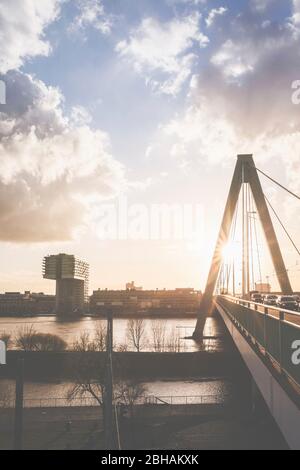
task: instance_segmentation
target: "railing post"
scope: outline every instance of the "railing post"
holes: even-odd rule
[[[264,309],[264,344],[265,352],[267,355],[267,323],[268,309],[266,306]]]
[[[285,316],[284,312],[280,311],[279,316],[279,348],[280,366],[280,371],[282,372],[283,367],[282,360],[282,353],[283,349],[282,340],[282,322],[284,321],[285,317]]]

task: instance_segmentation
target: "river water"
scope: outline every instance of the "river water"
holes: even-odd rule
[[[227,380],[204,378],[200,380],[160,380],[142,383],[145,388],[144,397],[157,397],[169,403],[178,404],[192,404],[204,402],[207,403],[219,403],[228,400],[232,395],[234,391],[234,384]],[[71,403],[67,400],[68,394],[74,385],[70,382],[51,383],[41,382],[26,382],[24,390],[25,407],[32,407],[68,406]],[[8,389],[13,400],[15,386],[13,381],[9,380],[0,380],[0,390]],[[86,403],[81,399],[80,404],[86,405],[91,402]],[[76,399],[74,405],[80,402]]]
[[[12,335],[12,339],[15,338],[19,331],[32,326],[36,332],[43,333],[48,333],[59,336],[67,343],[70,350],[73,344],[80,336],[84,332],[89,333],[92,338],[100,324],[106,325],[106,320],[90,317],[86,317],[72,321],[63,321],[55,317],[35,317],[33,318],[0,318],[0,335],[4,332]],[[145,330],[143,351],[154,351],[153,331],[159,324],[165,333],[165,342],[175,334],[180,337],[180,351],[185,352],[199,351],[199,345],[191,339],[185,339],[192,335],[196,323],[196,319],[184,319],[170,318],[168,319],[145,319]],[[128,320],[118,318],[114,320],[114,345],[117,348],[126,344],[128,350],[133,349],[128,338]],[[214,318],[208,318],[204,334],[208,336],[218,336],[222,334],[222,325],[218,319]],[[223,349],[223,345],[221,339],[210,339],[204,341],[204,349],[211,351],[215,350],[219,351]]]
[[[62,321],[54,317],[41,317],[30,318],[0,318],[0,333],[10,333],[14,339],[19,331],[32,326],[38,332],[58,335],[66,341],[70,349],[83,332],[88,332],[92,338],[100,323],[105,325],[107,321],[91,317],[87,317],[73,321]],[[145,383],[147,396],[172,397],[180,401],[179,397],[207,397],[216,396],[222,399],[232,394],[233,384],[222,378],[203,378],[196,380],[158,380]],[[195,319],[145,319],[145,336],[146,342],[143,351],[154,351],[153,332],[153,323],[160,326],[165,331],[166,343],[169,336],[175,334],[180,335],[180,351],[185,352],[199,351],[200,347],[194,340],[185,338],[192,336],[196,321]],[[25,387],[25,400],[32,400],[66,398],[72,385],[70,382],[51,383],[26,382]],[[115,347],[127,344],[128,350],[132,349],[128,341],[128,319],[114,319],[114,343]],[[208,336],[219,336],[224,333],[223,325],[218,318],[208,318],[204,334]],[[202,349],[212,352],[224,350],[224,345],[221,338],[205,340]],[[0,383],[0,388],[11,389],[13,396],[14,383],[3,379]]]

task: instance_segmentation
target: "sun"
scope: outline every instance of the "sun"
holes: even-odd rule
[[[222,250],[222,258],[224,261],[231,260],[234,258],[238,257],[239,253],[239,247],[237,242],[229,242],[225,244]]]

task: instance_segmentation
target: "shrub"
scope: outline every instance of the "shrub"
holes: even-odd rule
[[[29,327],[26,327],[20,330],[17,335],[15,343],[17,348],[27,352],[29,351],[52,352],[57,352],[64,351],[67,347],[67,343],[63,339],[56,335],[39,333],[35,331],[33,326]]]

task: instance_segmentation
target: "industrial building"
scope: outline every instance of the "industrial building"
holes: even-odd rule
[[[89,264],[79,259],[73,255],[59,254],[57,255],[50,255],[44,258],[43,263],[43,277],[46,279],[56,280],[56,314],[59,316],[70,316],[84,313],[85,308],[88,304],[89,288]]]
[[[133,315],[166,316],[192,316],[196,315],[200,302],[202,292],[196,291],[192,288],[181,288],[173,290],[143,290],[140,288],[135,288],[129,289],[127,284],[127,290],[107,290],[99,289],[94,291],[90,299],[90,313],[95,314],[104,315],[109,307],[115,304],[120,304],[119,312],[122,316]]]
[[[41,315],[52,314],[55,310],[55,296],[42,293],[33,293],[26,291],[25,293],[15,292],[7,292],[3,294],[0,294],[0,316],[24,316]]]

